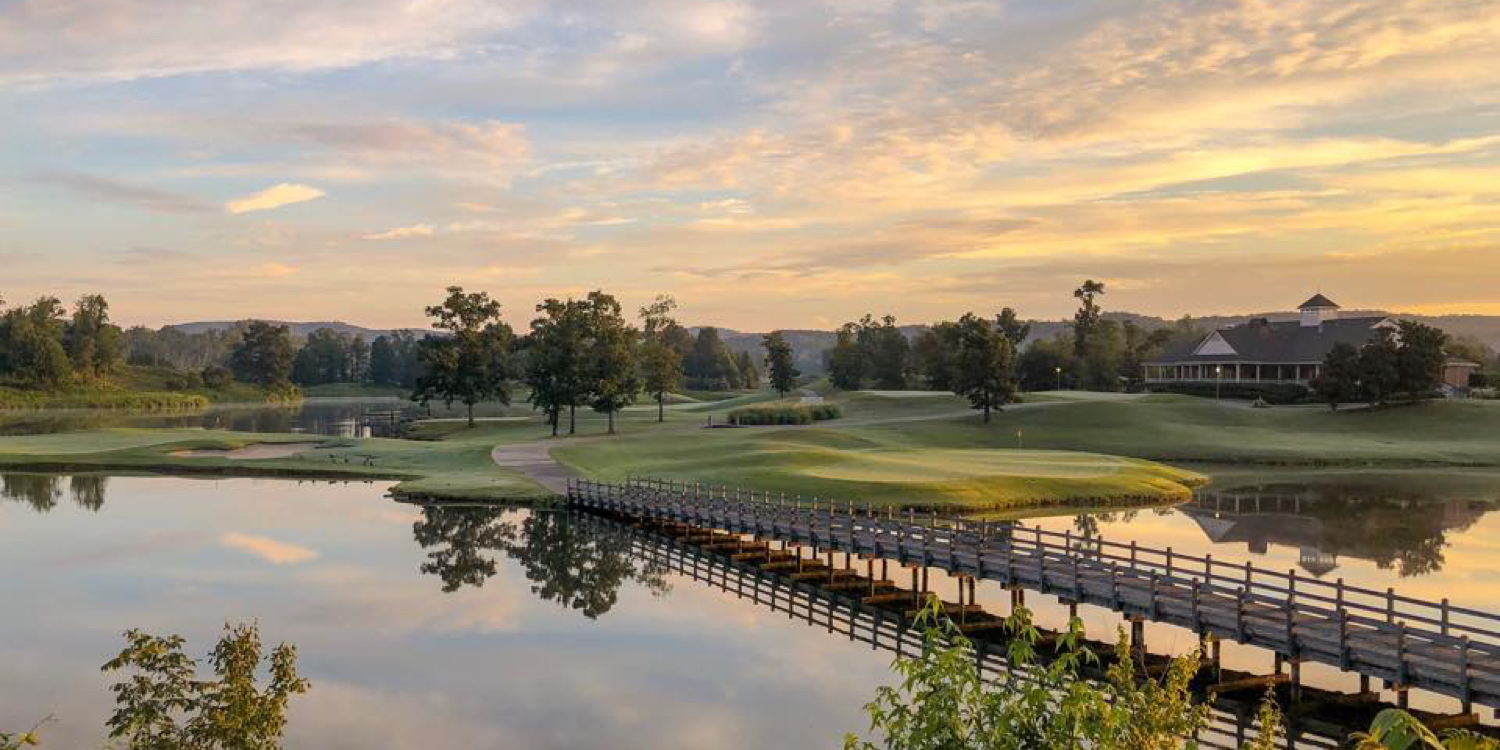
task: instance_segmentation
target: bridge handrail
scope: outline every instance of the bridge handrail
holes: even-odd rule
[[[1248,603],[1287,606],[1296,612],[1343,619],[1350,623],[1426,642],[1451,645],[1500,657],[1500,615],[1450,603],[1447,598],[1437,602],[1401,595],[1392,588],[1381,591],[1345,583],[1342,578],[1330,582],[1297,573],[1295,569],[1283,571],[1214,559],[1212,554],[1197,555],[1109,540],[1010,522],[1001,524],[928,514],[879,512],[870,503],[863,506],[725,487],[633,478],[620,485],[581,479],[570,480],[569,492],[596,501],[620,502],[617,495],[628,496],[630,505],[664,511],[668,498],[699,520],[757,509],[757,523],[791,519],[834,537],[865,531],[902,540],[947,547],[952,554],[982,556],[1030,548],[1033,557],[1079,563],[1088,570],[1102,570],[1110,563],[1110,573],[1144,581],[1154,575],[1217,594],[1242,598]]]

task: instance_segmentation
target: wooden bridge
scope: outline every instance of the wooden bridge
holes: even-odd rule
[[[1405,597],[1390,589],[1379,591],[1306,577],[1293,570],[1277,571],[1159,549],[1083,537],[1005,522],[987,522],[887,510],[726,488],[645,479],[614,485],[575,479],[568,484],[569,504],[634,518],[669,521],[893,561],[912,567],[938,568],[961,579],[996,581],[1011,589],[1039,591],[1073,604],[1092,604],[1117,611],[1138,624],[1146,619],[1180,626],[1200,635],[1263,647],[1291,665],[1292,680],[1298,680],[1302,662],[1317,662],[1361,675],[1386,681],[1405,705],[1406,690],[1419,689],[1459,699],[1467,715],[1475,704],[1500,709],[1500,615],[1440,602]]]

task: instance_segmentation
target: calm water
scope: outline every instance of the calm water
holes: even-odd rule
[[[836,747],[844,731],[864,727],[858,710],[887,673],[889,658],[698,583],[644,567],[609,538],[576,533],[564,514],[428,512],[384,500],[382,485],[156,478],[63,478],[10,475],[0,484],[0,602],[0,727],[24,727],[50,712],[61,720],[49,729],[49,747],[95,747],[110,706],[108,680],[97,668],[121,646],[120,632],[130,627],[187,635],[196,656],[206,652],[224,620],[258,619],[268,640],[294,641],[314,690],[293,706],[289,748],[695,748]]]
[[[384,484],[12,475],[0,478],[0,659],[0,727],[28,726],[39,716],[56,713],[52,747],[95,746],[109,709],[108,679],[96,669],[120,647],[120,632],[131,627],[186,634],[198,656],[207,650],[224,620],[259,619],[268,639],[295,641],[314,690],[295,705],[287,746],[294,748],[616,748],[837,747],[843,732],[865,727],[859,708],[889,676],[889,656],[707,585],[644,564],[618,534],[585,529],[565,513],[483,510],[424,510],[384,500]],[[1294,567],[1361,585],[1500,610],[1500,588],[1492,577],[1500,552],[1500,474],[1454,472],[1254,474],[1222,469],[1194,504],[1173,509],[1047,519],[1041,525],[1279,568]],[[1152,650],[1184,652],[1195,642],[1186,631],[1152,625],[1147,631]],[[1226,662],[1234,668],[1268,668],[1270,655],[1226,644]],[[1086,607],[1080,612],[1096,636],[1113,631],[1120,621],[1110,613]],[[1312,685],[1349,688],[1354,678],[1310,666],[1304,676]],[[1044,624],[1062,624],[1065,610],[1035,594],[1029,599]],[[982,584],[979,603],[1004,613],[1007,592]],[[1449,701],[1413,694],[1415,706],[1450,711]]]

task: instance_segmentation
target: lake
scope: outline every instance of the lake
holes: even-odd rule
[[[615,748],[837,747],[844,732],[866,726],[859,709],[889,677],[890,656],[711,585],[650,565],[624,540],[568,513],[496,509],[424,509],[389,501],[385,484],[9,474],[0,480],[0,599],[7,603],[0,639],[0,727],[23,727],[50,713],[49,746],[97,745],[111,703],[100,665],[117,651],[125,628],[187,635],[194,655],[204,655],[225,620],[259,620],[268,641],[295,642],[314,690],[294,704],[288,748]],[[1226,468],[1193,504],[1177,508],[1044,519],[1034,523],[1275,567],[1299,567],[1365,585],[1500,609],[1489,572],[1500,558],[1500,477],[1477,472],[1409,473],[1368,478],[1335,472],[1241,473]],[[1152,650],[1184,652],[1194,641],[1186,631],[1151,625]],[[1269,667],[1270,656],[1226,643],[1226,667]],[[1101,609],[1081,610],[1094,635],[1107,635],[1120,621]],[[1062,624],[1066,611],[1044,596],[1030,601],[1044,624]],[[1308,684],[1348,688],[1351,677],[1309,667]],[[1002,613],[1007,592],[982,585],[979,602]],[[1453,711],[1448,700],[1413,694],[1413,706]]]

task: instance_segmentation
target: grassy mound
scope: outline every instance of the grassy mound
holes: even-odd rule
[[[553,450],[553,457],[589,476],[615,481],[634,475],[723,484],[864,502],[909,506],[956,506],[976,510],[1008,509],[1043,504],[1109,505],[1166,503],[1185,500],[1203,476],[1146,461],[1080,453],[968,449],[959,450],[898,445],[896,430],[840,430],[819,428],[803,430],[747,431],[707,431],[691,435],[663,435],[647,440],[613,440],[562,446]]]

